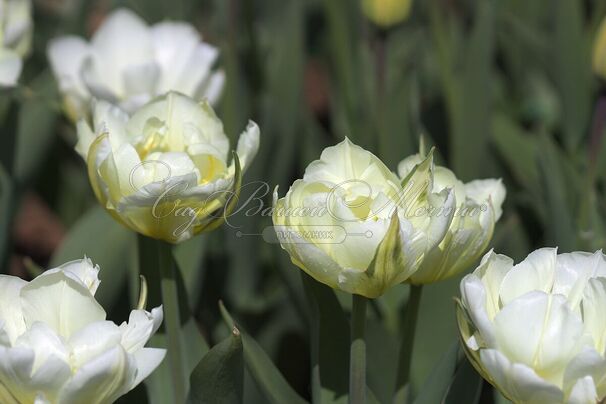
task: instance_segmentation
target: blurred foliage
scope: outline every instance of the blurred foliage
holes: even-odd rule
[[[97,207],[86,179],[85,167],[73,150],[74,130],[61,115],[56,87],[49,74],[45,51],[48,40],[65,32],[89,36],[107,11],[118,6],[130,7],[151,23],[167,18],[187,20],[196,25],[208,41],[219,46],[228,83],[218,112],[233,140],[249,118],[259,123],[262,131],[262,148],[245,182],[267,181],[264,195],[254,194],[256,185],[245,186],[242,200],[259,196],[268,207],[274,185],[283,191],[325,147],[347,137],[381,157],[394,171],[399,160],[416,151],[420,134],[436,147],[441,160],[463,179],[502,177],[508,191],[504,216],[497,225],[492,247],[519,260],[535,247],[558,246],[561,251],[603,249],[606,238],[606,90],[591,71],[591,47],[598,24],[606,12],[606,3],[600,0],[509,1],[451,0],[414,1],[408,19],[386,30],[364,19],[359,2],[351,0],[97,0],[35,0],[35,48],[26,66],[22,87],[1,96],[0,113],[4,118],[0,174],[0,254],[7,273],[11,254],[33,255],[31,251],[11,248],[12,220],[24,192],[32,190],[42,196],[68,230],[60,248],[39,265],[46,266],[89,255],[102,266],[102,301],[113,319],[125,320],[127,305],[135,301],[139,281],[131,275],[138,261],[134,236],[114,222]],[[254,199],[222,229],[179,246],[175,255],[193,317],[183,326],[192,380],[207,380],[191,391],[192,398],[213,390],[229,403],[240,388],[246,403],[305,402],[317,387],[325,402],[346,402],[347,364],[349,297],[305,281],[278,246],[266,244],[259,235],[272,219],[245,213],[258,202]],[[416,402],[493,402],[490,386],[482,383],[458,350],[452,297],[458,294],[458,278],[424,288],[413,360],[413,392],[420,392],[424,383],[433,387],[417,397]],[[398,342],[402,337],[401,321],[409,290],[403,285],[372,303],[368,328],[370,401],[387,403],[393,393]],[[121,402],[163,402],[162,383],[169,382],[168,369],[164,365],[150,378],[148,393],[138,388]],[[242,386],[228,377],[212,384],[205,377],[213,363],[223,361],[226,373],[242,360],[246,365]],[[316,381],[312,369],[319,363],[330,363]],[[319,345],[320,335],[332,335],[331,346]],[[214,349],[198,364],[209,343]],[[163,334],[153,344],[163,346]]]

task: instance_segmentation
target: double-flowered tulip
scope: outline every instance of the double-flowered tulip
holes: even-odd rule
[[[165,356],[165,350],[145,347],[147,342],[162,323],[162,307],[157,307],[150,312],[140,309],[131,311],[128,322],[118,325],[106,319],[106,313],[95,299],[94,295],[99,285],[98,268],[87,258],[65,264],[60,267],[46,271],[30,282],[12,276],[0,275],[0,402],[4,404],[25,404],[111,403],[134,388],[158,366]]]
[[[206,97],[211,104],[220,96],[225,76],[222,71],[214,71],[213,67],[218,55],[218,50],[202,41],[200,35],[191,25],[181,22],[161,22],[150,27],[139,17],[127,9],[118,9],[110,14],[93,36],[90,43],[79,37],[73,36],[60,37],[50,42],[48,49],[48,57],[64,98],[66,112],[74,120],[88,114],[91,97],[110,102],[131,113],[156,96],[172,90],[180,92],[199,101]]]
[[[373,298],[382,295],[388,288],[405,281],[418,269],[425,255],[437,246],[446,234],[454,214],[455,198],[452,189],[433,190],[433,158],[431,153],[410,171],[408,176],[402,180],[385,166],[377,157],[346,139],[338,145],[325,149],[319,159],[308,166],[302,179],[296,181],[281,200],[274,194],[273,222],[281,245],[290,255],[292,261],[316,280],[344,291]],[[432,214],[418,213],[432,206]]]
[[[207,101],[199,103],[179,93],[171,92],[150,102],[130,116],[118,108],[100,100],[94,108],[92,128],[86,120],[78,122],[78,142],[76,149],[87,162],[90,181],[96,196],[102,205],[115,219],[143,235],[173,243],[181,242],[204,230],[208,230],[224,219],[228,208],[234,204],[240,189],[242,172],[250,164],[259,147],[259,127],[251,121],[239,140],[234,157],[229,165],[230,147],[221,122]]]
[[[506,397],[516,403],[600,403],[606,396],[606,256],[600,251],[594,253],[576,252],[558,255],[556,249],[544,248],[533,252],[523,261],[516,265],[506,256],[488,252],[477,269],[461,281],[462,298],[457,305],[457,316],[466,354],[476,369]]]
[[[457,206],[451,223],[444,239],[436,246],[427,253],[418,271],[413,274],[409,280],[412,284],[424,284],[443,280],[460,273],[470,267],[485,252],[492,237],[495,224],[501,216],[506,192],[501,180],[493,179],[474,180],[465,184],[458,180],[452,171],[445,167],[436,166],[433,172],[433,192],[439,192],[448,188],[454,191]],[[398,167],[398,173],[402,179],[408,176],[415,166],[423,161],[423,157],[417,154],[409,157],[401,162]]]
[[[31,0],[0,0],[0,87],[12,87],[16,85],[21,73],[23,63],[22,58],[30,51],[33,26],[31,15]]]

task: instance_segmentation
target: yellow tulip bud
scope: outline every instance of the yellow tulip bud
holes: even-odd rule
[[[150,102],[130,116],[118,108],[100,100],[94,109],[93,128],[83,119],[78,124],[78,142],[76,149],[87,161],[90,181],[96,196],[102,205],[115,219],[141,234],[173,243],[181,242],[200,232],[212,229],[224,218],[225,211],[234,206],[240,189],[242,172],[255,156],[259,145],[259,127],[251,121],[239,140],[233,161],[228,165],[229,141],[223,131],[223,125],[207,102],[198,104],[191,98],[172,92]]]
[[[367,18],[382,28],[388,28],[405,20],[409,15],[412,3],[412,0],[362,0],[362,8]]]
[[[600,76],[602,79],[606,80],[606,18],[604,18],[597,32],[595,39],[593,53],[593,69],[596,75]]]

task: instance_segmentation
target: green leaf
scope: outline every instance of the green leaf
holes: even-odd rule
[[[190,381],[191,388],[188,399],[188,403],[229,404],[242,403],[243,391],[244,366],[242,338],[238,329],[234,328],[230,336],[210,350],[202,359],[191,374]]]
[[[453,379],[457,365],[459,354],[459,342],[457,339],[434,367],[424,384],[419,394],[414,400],[414,404],[429,404],[442,403],[447,393]]]
[[[255,340],[238,327],[241,332],[244,351],[244,357],[246,365],[259,387],[270,403],[279,404],[287,403],[292,404],[302,404],[307,403],[291,387],[280,372],[275,366],[267,355]],[[236,326],[234,321],[221,301],[220,306],[221,313],[226,324],[232,329]]]
[[[539,174],[536,159],[537,139],[530,133],[526,132],[515,124],[511,119],[504,115],[497,115],[492,122],[493,127],[492,140],[498,151],[516,180],[528,190],[536,192],[539,181]]]
[[[584,33],[583,1],[578,0],[555,0],[552,5],[553,9],[553,41],[551,47],[555,82],[559,93],[562,106],[564,137],[564,143],[569,151],[575,150],[585,135],[590,112],[591,92],[591,67],[589,46],[590,42]]]
[[[14,176],[20,184],[26,183],[30,180],[50,149],[51,145],[55,139],[55,123],[58,117],[59,110],[55,104],[58,97],[56,86],[51,73],[47,70],[41,74],[31,83],[19,112],[19,125],[17,134],[14,167]]]
[[[185,367],[185,372],[189,375],[208,351],[208,347],[200,332],[194,319],[189,319],[182,327],[181,334],[183,346],[187,347],[183,360]],[[172,402],[172,393],[171,370],[166,358],[155,371],[144,381],[148,392],[148,399],[150,404],[164,404]],[[149,346],[157,348],[167,348],[166,334],[161,333],[156,333],[150,340]]]
[[[445,404],[458,404],[462,403],[469,404],[477,404],[480,398],[483,383],[483,379],[475,370],[467,358],[463,357],[460,362],[453,381],[443,402]]]
[[[574,250],[576,243],[576,236],[577,234],[572,216],[571,202],[568,195],[568,189],[571,185],[566,181],[565,173],[561,164],[562,158],[557,148],[552,139],[546,136],[542,136],[539,143],[540,147],[537,151],[537,157],[539,168],[542,188],[544,217],[544,225],[546,230],[545,239],[547,245],[557,246],[564,252],[568,252]]]
[[[99,275],[101,283],[96,296],[104,308],[109,312],[113,308],[125,289],[130,263],[126,258],[136,246],[136,237],[132,232],[118,223],[100,206],[94,206],[81,217],[73,226],[51,259],[51,267],[55,267],[72,260],[81,259],[86,255],[96,264],[100,267]]]

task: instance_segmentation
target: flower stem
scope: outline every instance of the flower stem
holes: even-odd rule
[[[177,278],[175,273],[176,269],[172,255],[172,246],[165,242],[157,241],[157,252],[159,271],[161,278],[161,292],[164,314],[164,326],[166,333],[168,350],[167,354],[172,378],[174,393],[174,403],[185,403],[185,379],[183,362],[183,356],[181,338],[181,324],[179,304]]]
[[[364,404],[366,401],[366,344],[365,339],[366,317],[366,311],[367,299],[362,296],[353,294],[353,301],[351,327],[350,365],[349,398],[349,404]]]
[[[394,403],[405,403],[409,402],[410,390],[409,386],[410,382],[411,364],[418,311],[422,293],[422,285],[411,285],[409,298],[406,307],[404,315],[403,326],[404,333],[400,348],[398,368],[396,383],[396,392],[394,398]]]

